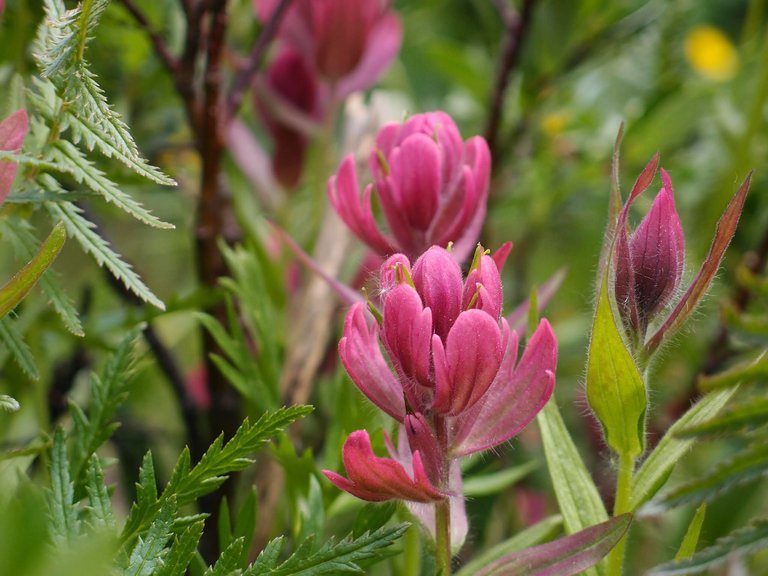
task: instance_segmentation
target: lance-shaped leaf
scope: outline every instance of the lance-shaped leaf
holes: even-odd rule
[[[631,510],[635,510],[655,495],[664,484],[668,478],[676,464],[693,444],[694,440],[678,438],[678,431],[707,420],[718,413],[736,392],[736,387],[705,396],[672,425],[659,443],[645,460],[634,477]]]
[[[660,565],[650,572],[648,576],[674,576],[700,573],[725,562],[733,555],[747,553],[768,548],[768,519],[757,519],[751,524],[734,532],[727,536],[716,541],[713,545],[701,550],[689,558]]]
[[[509,574],[525,574],[529,576],[568,576],[576,574],[594,565],[611,550],[626,532],[631,522],[631,515],[624,514],[569,536],[506,556],[494,562],[478,572],[478,576],[489,576]]]
[[[624,342],[617,326],[608,291],[608,273],[605,269],[594,317],[588,358],[586,390],[589,404],[601,423],[609,446],[619,454],[637,456],[644,451],[645,415],[647,404],[646,390],[639,370]]]
[[[680,547],[675,557],[675,560],[680,560],[691,556],[695,553],[698,543],[702,527],[706,513],[706,504],[703,504],[698,507],[694,516],[690,523]]]
[[[52,263],[58,255],[66,240],[66,231],[63,224],[59,222],[41,246],[37,254],[10,280],[0,289],[0,317],[5,316],[23,299],[40,278],[43,273]]]
[[[642,353],[648,358],[659,346],[667,333],[673,333],[682,326],[691,314],[695,310],[711,284],[728,246],[735,232],[746,199],[752,176],[751,172],[731,200],[717,224],[715,235],[707,255],[698,273],[678,303],[662,325],[647,342]]]

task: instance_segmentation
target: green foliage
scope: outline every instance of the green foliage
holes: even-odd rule
[[[706,512],[706,504],[702,504],[697,509],[689,525],[684,538],[675,556],[675,560],[680,560],[691,556],[695,553],[699,539]]]
[[[337,542],[333,538],[327,541],[316,551],[313,536],[303,541],[292,555],[286,560],[281,562],[281,556],[285,543],[285,537],[280,537],[270,542],[251,566],[243,572],[243,576],[255,576],[265,574],[272,576],[313,576],[323,574],[364,573],[359,563],[381,556],[383,551],[394,543],[407,529],[410,524],[400,524],[393,527],[383,527],[373,532],[367,532],[357,538],[347,537]]]

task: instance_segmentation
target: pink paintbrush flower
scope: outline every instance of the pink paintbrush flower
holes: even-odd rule
[[[22,144],[28,128],[28,117],[26,111],[22,109],[11,114],[0,122],[0,150],[9,151],[17,153],[21,152]],[[17,164],[9,160],[0,161],[0,204],[4,201],[9,192],[17,171]]]
[[[444,246],[453,242],[453,257],[460,263],[472,252],[486,213],[491,161],[488,147],[484,139],[478,136],[463,142],[456,126],[451,118],[442,111],[413,116],[403,124],[392,123],[384,126],[377,135],[375,150],[371,153],[369,163],[374,182],[367,185],[361,197],[354,160],[351,155],[345,158],[337,174],[328,181],[328,195],[333,206],[350,229],[375,252],[383,257],[400,251],[410,258],[416,258],[432,245]],[[372,197],[375,192],[387,229],[382,229],[373,214]]]

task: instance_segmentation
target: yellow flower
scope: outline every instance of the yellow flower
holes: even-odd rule
[[[732,42],[720,29],[707,25],[701,25],[690,30],[685,39],[685,56],[690,66],[702,76],[715,81],[723,81],[731,79],[735,74],[739,65],[739,59],[738,54]]]

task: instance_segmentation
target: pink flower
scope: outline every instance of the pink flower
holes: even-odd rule
[[[490,172],[490,152],[484,139],[478,136],[463,142],[454,121],[442,111],[413,116],[404,124],[392,123],[384,126],[376,137],[376,149],[371,153],[369,163],[374,182],[367,185],[361,198],[354,160],[351,155],[345,158],[338,171],[328,182],[328,195],[333,206],[350,229],[380,256],[401,252],[414,259],[432,245],[444,246],[453,241],[453,257],[461,263],[473,250],[485,216]],[[382,231],[373,214],[371,195],[376,192],[387,228]]]
[[[446,498],[444,494],[432,485],[424,469],[419,452],[415,451],[412,456],[411,465],[412,471],[407,471],[403,464],[393,459],[376,457],[373,451],[368,433],[364,430],[358,430],[349,435],[343,447],[343,460],[349,479],[329,470],[322,471],[330,481],[339,488],[365,500],[377,502],[392,499],[401,499],[417,502],[433,502]]]
[[[295,187],[301,176],[309,138],[297,126],[290,123],[285,116],[289,114],[300,115],[309,119],[319,121],[322,116],[319,94],[318,80],[315,73],[295,50],[286,47],[270,65],[266,74],[266,87],[268,95],[258,90],[254,92],[256,105],[272,138],[274,145],[272,156],[272,166],[275,177],[286,189]],[[275,105],[284,108],[283,117],[274,110]]]
[[[329,86],[333,86],[336,97],[340,99],[355,91],[370,87],[386,70],[399,51],[402,38],[402,27],[398,16],[389,9],[389,2],[385,0],[295,0],[284,18],[279,35],[282,42],[297,50],[318,73]],[[262,21],[268,21],[277,6],[277,0],[254,0],[255,9]]]
[[[26,111],[22,109],[11,114],[0,122],[0,150],[9,151],[20,153],[23,141],[28,128],[28,117]],[[17,171],[17,164],[11,160],[0,161],[0,204],[4,201],[9,192]]]
[[[644,337],[648,324],[670,302],[681,282],[685,256],[684,237],[679,217],[676,212],[671,181],[667,173],[661,169],[663,186],[654,201],[651,209],[630,237],[627,232],[626,221],[628,209],[638,194],[629,196],[620,216],[615,248],[616,260],[616,272],[615,291],[620,313],[626,327]]]

